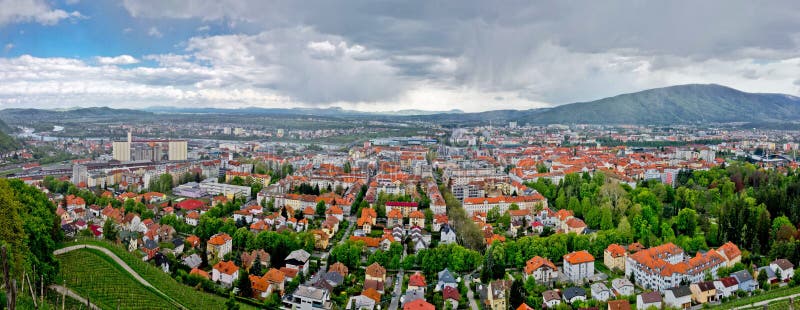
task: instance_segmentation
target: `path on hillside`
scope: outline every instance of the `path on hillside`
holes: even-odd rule
[[[730,309],[734,310],[745,309],[750,309],[762,307],[769,304],[769,303],[777,301],[791,298],[796,301],[799,296],[800,298],[800,293],[796,293],[791,295],[773,298],[754,303],[733,308]]]
[[[56,256],[76,250],[83,249],[92,249],[97,250],[105,254],[111,258],[126,271],[134,277],[134,279],[143,285],[152,289],[159,294],[167,299],[180,308],[185,309],[186,307],[152,285],[135,271],[115,254],[111,251],[103,247],[91,245],[73,245],[56,250],[52,253]]]
[[[92,303],[89,303],[89,301],[68,288],[58,285],[49,285],[48,288],[55,291],[59,294],[63,294],[78,301],[83,305],[89,305],[89,308],[96,310],[101,310],[101,308]]]

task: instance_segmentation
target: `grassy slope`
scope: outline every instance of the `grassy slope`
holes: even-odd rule
[[[179,283],[169,275],[160,270],[118,246],[105,241],[89,239],[87,240],[81,240],[75,243],[64,244],[64,247],[77,244],[90,244],[107,248],[119,257],[142,277],[154,286],[180,303],[190,309],[225,309],[224,303],[228,299],[212,294],[198,291],[191,287]],[[240,309],[255,309],[246,304],[240,303]]]
[[[81,249],[60,255],[61,264],[60,283],[66,282],[66,286],[83,297],[88,298],[93,303],[105,309],[151,309],[156,308],[177,309],[168,300],[134,280],[132,276],[123,270],[106,256],[96,251]]]

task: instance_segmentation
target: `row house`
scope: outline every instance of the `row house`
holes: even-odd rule
[[[537,208],[547,208],[547,200],[540,193],[534,193],[533,195],[525,196],[503,196],[480,198],[465,198],[463,206],[469,215],[472,215],[477,212],[487,212],[496,207],[498,208],[501,214],[506,212],[512,204],[516,204],[521,209],[537,210]]]
[[[710,274],[714,279],[718,268],[725,267],[728,261],[741,259],[737,257],[728,257],[715,250],[711,250],[705,253],[698,253],[693,257],[687,257],[682,249],[671,243],[662,245],[643,250],[629,255],[626,262],[625,271],[626,276],[634,275],[638,285],[649,289],[662,290],[676,286],[683,282],[696,283],[700,282],[704,279],[706,274]],[[732,244],[724,252],[738,252],[738,247]]]

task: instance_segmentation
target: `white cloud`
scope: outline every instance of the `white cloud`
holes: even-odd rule
[[[65,19],[79,19],[84,17],[77,11],[69,12],[59,9],[52,9],[47,2],[40,0],[0,0],[0,26],[10,23],[29,22],[35,22],[44,25],[54,25]]]
[[[152,37],[160,38],[164,36],[163,35],[159,30],[157,27],[154,26],[150,28],[149,29],[147,34]]]
[[[3,49],[5,53],[7,53],[15,47],[16,46],[12,43],[7,43],[4,47]]]
[[[122,55],[114,57],[99,57],[101,56],[96,57],[96,61],[100,64],[107,65],[123,65],[134,64],[139,62],[139,60],[129,55]]]
[[[42,58],[27,56],[0,59],[0,108],[11,106],[111,105],[125,107],[158,105],[231,107],[242,106],[285,107],[313,107],[336,106],[376,111],[410,109],[479,111],[494,109],[524,109],[596,98],[655,87],[688,83],[717,83],[752,92],[779,92],[800,95],[800,58],[796,54],[767,49],[743,48],[729,51],[729,57],[713,58],[654,53],[636,48],[617,48],[587,51],[556,40],[507,40],[524,37],[525,32],[518,29],[498,29],[476,30],[464,46],[445,52],[430,48],[394,49],[320,31],[311,26],[293,26],[270,29],[255,34],[199,35],[177,45],[186,48],[177,53],[140,56],[145,65],[115,66],[141,62],[132,56],[98,57],[89,62],[68,58]]]

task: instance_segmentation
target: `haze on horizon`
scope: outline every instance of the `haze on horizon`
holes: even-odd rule
[[[800,1],[773,1],[766,5],[750,1],[586,2],[386,1],[344,1],[126,0],[122,1],[44,0],[0,0],[0,109],[15,107],[60,108],[95,106],[138,108],[154,106],[197,107],[337,107],[367,111],[388,111],[405,109],[482,111],[500,109],[527,109],[589,100],[656,87],[692,83],[717,83],[750,92],[773,92],[800,96]]]

